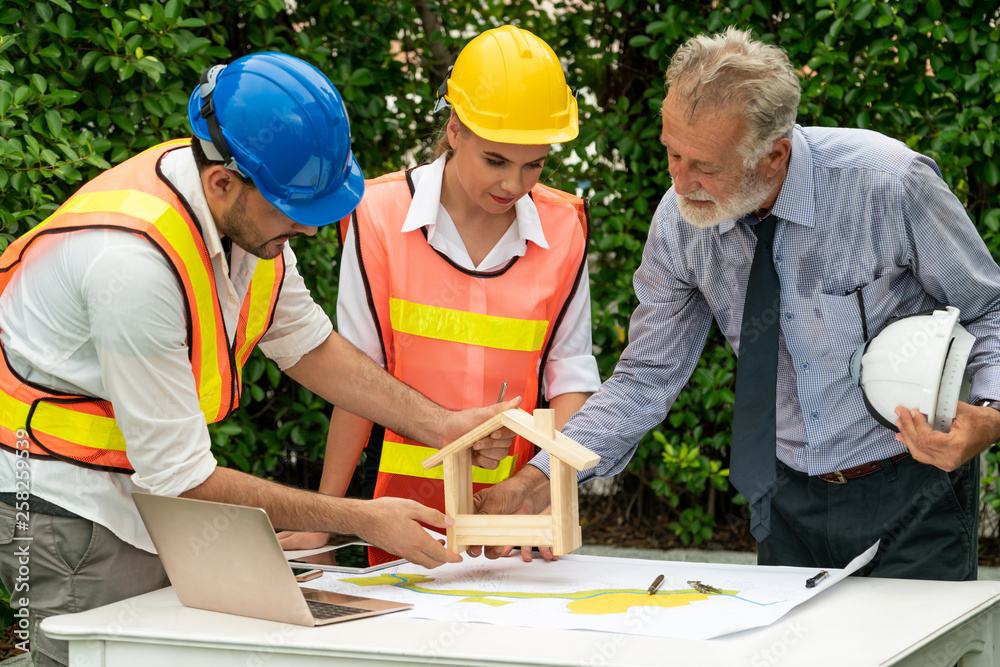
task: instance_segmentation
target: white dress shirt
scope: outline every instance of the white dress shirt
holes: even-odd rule
[[[37,240],[18,274],[0,296],[0,339],[15,370],[29,381],[57,390],[110,400],[126,440],[128,457],[135,471],[132,475],[94,470],[56,460],[31,460],[30,474],[31,493],[108,528],[123,541],[153,553],[154,549],[130,496],[135,489],[173,497],[204,482],[217,467],[188,356],[186,321],[181,289],[165,258],[148,242],[129,232],[110,230],[89,230],[46,236]],[[258,258],[234,246],[230,271],[190,148],[172,151],[161,160],[163,174],[187,201],[201,225],[214,270],[227,333],[232,343],[239,312]],[[285,370],[326,340],[333,328],[329,319],[311,297],[295,267],[295,255],[287,245],[283,249],[286,270],[272,325],[259,343],[263,352]],[[15,455],[4,451],[0,459],[0,492],[15,491]]]
[[[473,263],[454,222],[440,201],[445,159],[443,155],[433,163],[419,167],[411,172],[414,189],[413,199],[400,233],[426,228],[428,244],[462,268],[480,272],[489,272],[503,268],[511,259],[525,254],[528,241],[542,248],[548,248],[536,207],[530,197],[524,196],[515,203],[516,220],[478,266]],[[601,384],[596,360],[592,353],[592,337],[588,273],[585,265],[582,278],[568,306],[562,324],[556,332],[545,369],[542,388],[547,399],[569,392],[595,392]],[[344,240],[337,307],[338,332],[380,365],[385,366],[379,335],[369,309],[356,251],[354,229],[352,225]]]

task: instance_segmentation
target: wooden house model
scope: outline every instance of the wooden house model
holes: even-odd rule
[[[453,553],[459,553],[471,546],[501,546],[505,545],[550,546],[555,555],[565,555],[582,545],[579,517],[577,471],[589,469],[599,463],[600,457],[554,428],[554,409],[536,409],[533,416],[518,408],[500,413],[422,462],[424,469],[430,469],[443,463],[445,513],[456,522],[447,529],[447,546]],[[472,445],[501,427],[506,427],[550,454],[551,515],[474,515],[472,476]]]

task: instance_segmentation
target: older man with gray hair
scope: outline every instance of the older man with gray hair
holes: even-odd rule
[[[800,91],[798,75],[783,49],[751,39],[750,33],[731,28],[722,34],[693,37],[676,52],[667,71],[662,136],[673,184],[655,212],[641,266],[633,278],[639,304],[631,319],[628,344],[614,373],[566,426],[563,432],[602,455],[601,463],[579,479],[617,474],[627,464],[640,438],[663,419],[695,368],[713,319],[739,355],[730,478],[751,504],[750,530],[757,540],[759,564],[839,568],[881,538],[879,553],[864,573],[872,576],[953,580],[977,578],[978,454],[1000,438],[1000,273],[962,205],[945,184],[934,161],[895,140],[869,130],[796,126]],[[898,409],[895,430],[873,419],[848,369],[852,353],[894,319],[943,304],[959,307],[965,328],[977,338],[967,365],[972,379],[969,403],[960,403],[949,433],[934,431],[920,412]],[[481,513],[544,511],[548,496],[548,458],[543,454],[511,479],[477,498]]]

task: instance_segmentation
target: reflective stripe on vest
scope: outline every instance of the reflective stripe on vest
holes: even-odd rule
[[[428,471],[424,470],[420,462],[439,451],[430,447],[386,440],[383,444],[379,473],[403,475],[439,480],[443,480],[443,466],[439,466]],[[516,466],[517,455],[505,457],[495,469],[490,470],[474,466],[472,470],[472,482],[478,484],[495,484],[508,478]]]
[[[185,139],[156,146],[92,180],[45,221],[11,244],[0,259],[0,290],[5,289],[36,237],[90,228],[111,228],[134,233],[148,239],[167,259],[181,283],[189,324],[188,346],[201,409],[208,423],[219,421],[239,405],[241,367],[270,324],[284,272],[284,260],[258,260],[242,306],[232,351],[227,339],[211,261],[200,230],[177,195],[157,176],[157,164],[167,151],[188,145]],[[125,442],[109,402],[88,397],[67,395],[24,382],[8,365],[5,354],[0,373],[0,447],[14,449],[14,432],[24,428],[30,436],[29,453],[35,457],[52,457],[93,468],[122,472],[133,471],[125,453]]]
[[[258,261],[247,294],[242,305],[234,345],[236,352],[237,370],[240,387],[242,369],[256,344],[270,326],[273,309],[278,297],[284,270],[283,259],[280,268],[280,276],[278,263],[274,261]]]
[[[504,380],[508,382],[506,397],[523,396],[522,408],[531,411],[537,402],[545,355],[562,314],[581,277],[588,233],[585,201],[540,185],[531,190],[550,249],[543,249],[530,242],[524,255],[511,261],[504,269],[487,274],[459,269],[431,248],[421,231],[399,232],[412,200],[404,173],[395,173],[367,182],[365,196],[353,217],[359,261],[374,320],[382,342],[387,368],[393,375],[449,409],[460,409],[493,403]],[[443,509],[442,469],[425,471],[419,462],[435,451],[386,429],[374,496],[408,497],[434,508]],[[517,437],[509,454],[494,471],[473,467],[474,491],[507,478],[531,459],[535,448],[527,441]],[[339,228],[343,238],[348,224],[345,219]]]
[[[538,321],[486,315],[445,308],[419,304],[392,298],[390,302],[390,318],[392,329],[396,332],[497,349],[533,352],[541,350],[549,324],[547,320]]]

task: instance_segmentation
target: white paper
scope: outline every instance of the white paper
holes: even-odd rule
[[[805,581],[818,573],[818,568],[777,567],[692,563],[567,555],[552,563],[537,559],[527,564],[518,556],[497,560],[465,557],[464,562],[429,570],[410,563],[368,574],[326,573],[322,579],[311,581],[309,587],[350,594],[411,603],[416,607],[399,615],[428,619],[556,629],[583,629],[672,638],[707,639],[773,623],[796,606],[832,586],[870,561],[877,550],[878,542],[841,570],[828,568],[829,575],[813,588],[806,588]],[[697,592],[688,581],[697,581],[723,591],[719,594]],[[660,573],[665,579],[655,595],[648,595],[647,588]]]

